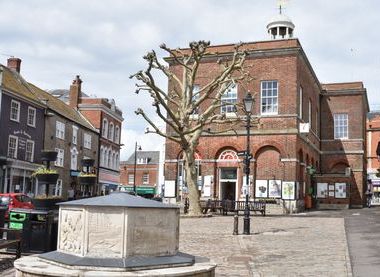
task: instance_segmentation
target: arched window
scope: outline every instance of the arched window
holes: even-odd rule
[[[119,160],[119,155],[120,154],[116,153],[115,158],[115,165],[116,163],[115,169],[118,170],[119,170],[120,165]]]
[[[114,140],[114,125],[111,121],[109,125],[108,139],[112,141]]]
[[[115,152],[112,152],[112,153],[111,168],[113,169],[117,168],[116,167]]]
[[[116,126],[115,131],[115,141],[116,143],[120,143],[120,130],[119,126]]]
[[[99,161],[101,167],[102,166],[103,166],[104,161],[104,157],[103,146],[101,146],[100,151],[100,160],[99,158],[100,162]]]
[[[112,157],[111,149],[108,150],[107,159],[108,159],[107,163],[107,167],[110,168],[111,168],[111,155]]]
[[[76,170],[74,171],[78,170],[78,164],[77,160],[78,156],[78,152],[76,148],[77,147],[73,147],[71,150],[71,164],[70,169],[72,170]]]
[[[106,118],[104,118],[103,121],[102,133],[102,137],[107,138],[108,132],[108,122]]]
[[[226,150],[222,152],[219,157],[219,160],[231,160],[238,161],[239,159],[236,152],[232,150]]]

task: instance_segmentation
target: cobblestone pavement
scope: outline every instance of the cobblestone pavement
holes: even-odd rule
[[[215,216],[207,218],[180,218],[180,251],[198,256],[207,257],[213,262],[217,264],[216,276],[315,276],[352,276],[343,218],[297,217],[287,217],[283,216],[273,217],[263,217],[259,216],[251,217],[251,229],[252,235],[248,236],[244,235],[233,236],[233,216]],[[3,270],[10,267],[14,257],[0,254],[0,276],[14,276],[14,269]],[[239,235],[243,229],[242,217],[239,217]]]
[[[181,218],[180,235],[180,251],[199,256],[207,257],[218,265],[216,269],[216,276],[339,276],[352,276],[350,261],[348,251],[343,218],[272,217],[251,217],[251,230],[253,234],[249,236],[243,235],[233,236],[233,217],[214,216],[210,218]],[[239,234],[242,234],[242,217],[239,217]]]

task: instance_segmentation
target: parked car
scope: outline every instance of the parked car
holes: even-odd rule
[[[10,209],[14,208],[33,209],[35,208],[30,197],[24,194],[20,193],[7,193],[3,194],[0,194],[0,206],[6,206],[8,210],[6,213],[5,217],[8,218],[8,214]]]

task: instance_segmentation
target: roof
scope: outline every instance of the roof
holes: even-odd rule
[[[0,65],[0,69],[2,70],[2,79],[1,86],[6,90],[13,93],[17,94],[22,97],[36,102],[41,104],[42,105],[40,98],[35,94],[34,90],[30,87],[28,82],[24,80],[24,78],[18,73],[14,71],[3,65]]]
[[[67,104],[69,103],[70,93],[71,92],[67,89],[54,89],[46,91],[55,97],[61,100]],[[85,93],[81,91],[81,97],[87,97],[89,96]]]
[[[284,49],[296,48],[297,49],[302,47],[298,39],[294,38],[293,39],[277,40],[272,40],[249,42],[243,42],[239,49],[242,51],[249,51],[247,52],[256,51],[266,51]],[[231,44],[226,44],[210,45],[207,49],[207,55],[216,55],[232,53],[235,51],[236,43],[229,43]],[[179,49],[182,53],[187,54],[191,52],[190,48],[181,48]],[[165,57],[164,60],[168,62],[172,60],[174,56],[170,55],[169,57]],[[175,48],[171,50],[176,50]]]
[[[321,84],[323,89],[330,91],[333,90],[360,90],[364,89],[363,83],[361,82],[348,82],[344,83],[337,83]]]
[[[160,152],[158,151],[137,151],[137,159],[142,159],[146,158],[148,159],[148,163],[146,164],[159,164],[159,160]],[[120,164],[134,164],[135,156],[134,152],[129,158],[127,161],[121,161]]]
[[[155,200],[151,200],[138,196],[131,195],[125,192],[114,192],[109,195],[90,198],[65,202],[58,203],[58,205],[63,206],[102,206],[119,207],[142,208],[179,208],[179,206],[175,205],[164,204]]]
[[[17,72],[1,64],[0,66],[3,72],[2,81],[1,86],[6,90],[22,97],[40,104],[41,106],[46,107],[59,114],[62,116],[67,118],[97,133],[97,131],[79,112],[65,104],[64,102],[58,99],[47,92],[28,82]]]
[[[279,14],[273,17],[272,17],[267,26],[267,28],[270,28],[274,26],[284,26],[291,27],[293,30],[295,27],[295,26],[292,21],[289,17],[283,14]]]
[[[83,115],[73,108],[67,105],[66,103],[55,97],[49,93],[29,83],[30,86],[39,97],[45,101],[48,108],[69,119],[78,124],[91,130],[95,132],[97,132],[97,131],[94,126],[93,126],[87,121]]]

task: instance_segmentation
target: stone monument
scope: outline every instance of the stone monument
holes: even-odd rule
[[[110,195],[97,197],[60,203],[57,251],[45,253],[38,256],[25,257],[15,261],[16,276],[147,276],[214,276],[215,265],[208,262],[197,262],[194,256],[179,252],[179,207],[175,205],[169,205],[124,193],[114,193]]]

